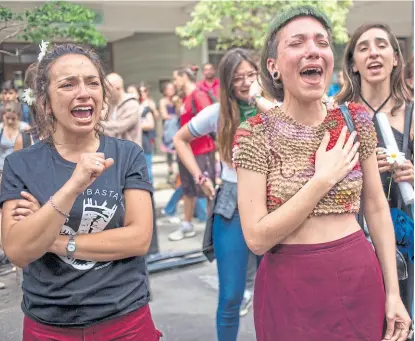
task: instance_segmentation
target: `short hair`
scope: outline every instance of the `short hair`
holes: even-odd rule
[[[21,110],[21,103],[14,101],[8,101],[4,103],[4,106],[2,114],[10,113],[11,112],[16,113],[20,118]]]
[[[8,90],[6,91],[13,90],[17,92],[17,89],[13,81],[11,80],[7,80],[9,81],[4,82],[2,88],[2,90]]]
[[[300,17],[310,17],[320,22],[326,30],[330,39],[331,39],[332,29],[332,25],[328,17],[322,12],[311,6],[295,6],[297,7],[292,7],[282,12],[275,16],[270,25],[263,49],[261,55],[261,78],[265,91],[271,95],[277,100],[282,101],[283,99],[283,85],[281,81],[275,81],[268,71],[267,66],[267,60],[270,58],[277,59],[277,36],[281,29],[293,20]]]

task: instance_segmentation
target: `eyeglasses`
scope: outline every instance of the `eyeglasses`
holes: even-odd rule
[[[236,77],[233,78],[233,82],[232,80],[234,86],[241,86],[244,82],[246,78],[249,82],[252,82],[256,80],[257,78],[258,73],[254,71],[255,72],[251,72],[245,75],[240,75]]]

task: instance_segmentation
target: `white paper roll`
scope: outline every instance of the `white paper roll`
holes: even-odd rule
[[[398,153],[399,151],[393,132],[386,114],[381,112],[376,114],[376,118],[379,125],[380,131],[386,147],[390,152],[394,152]],[[414,190],[411,184],[407,182],[398,183],[398,185],[405,205],[414,204]]]

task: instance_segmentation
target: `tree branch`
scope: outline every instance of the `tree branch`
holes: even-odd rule
[[[8,52],[10,51],[0,50],[1,55],[2,54],[4,54],[15,57],[19,56],[19,52],[17,48],[15,53]]]
[[[22,30],[22,28],[19,24],[20,27],[17,30],[12,33],[11,33],[4,38],[0,40],[0,44],[14,37],[19,34]]]
[[[13,24],[9,25],[8,25],[6,21],[6,24],[2,27],[0,27],[0,31],[4,30],[5,29],[11,28],[22,25],[24,23],[20,22],[17,22]]]

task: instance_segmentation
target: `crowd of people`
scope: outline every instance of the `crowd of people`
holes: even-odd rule
[[[149,307],[150,293],[146,260],[158,238],[153,193],[153,160],[157,120],[163,122],[161,151],[167,155],[168,180],[176,189],[161,213],[180,226],[167,237],[174,242],[194,237],[193,217],[207,222],[202,249],[210,261],[216,259],[219,287],[216,321],[218,341],[237,341],[239,321],[253,302],[256,337],[259,341],[289,340],[402,341],[412,337],[413,293],[413,206],[403,202],[399,183],[414,184],[413,149],[413,58],[405,63],[400,47],[390,28],[382,24],[364,24],[352,33],[345,50],[342,68],[333,79],[334,63],[331,22],[325,14],[309,6],[300,6],[278,14],[271,23],[259,60],[252,52],[242,48],[229,49],[216,67],[209,63],[202,66],[203,79],[197,82],[197,66],[182,66],[172,71],[172,81],[164,84],[161,101],[155,103],[145,82],[127,85],[118,73],[105,74],[98,56],[91,50],[71,43],[52,46],[26,71],[24,95],[10,80],[2,85],[0,140],[2,226],[1,233],[0,275],[23,268],[23,341],[82,340],[85,335],[94,335],[95,340],[160,340],[162,334],[154,325]],[[388,149],[376,115],[386,113],[401,159]],[[177,205],[183,199],[184,220],[177,217]],[[173,174],[177,160],[179,175]]]

